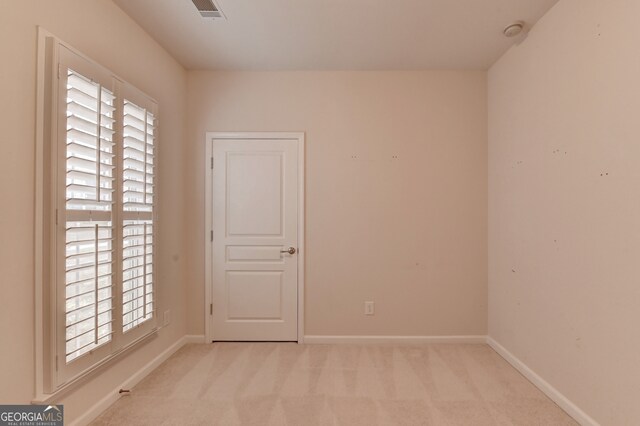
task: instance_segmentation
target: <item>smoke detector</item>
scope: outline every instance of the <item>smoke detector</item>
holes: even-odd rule
[[[523,21],[517,21],[507,26],[503,31],[504,35],[509,38],[514,37],[520,34],[521,34],[525,27],[525,22]]]
[[[191,0],[196,7],[200,14],[203,18],[226,19],[220,8],[211,0]]]

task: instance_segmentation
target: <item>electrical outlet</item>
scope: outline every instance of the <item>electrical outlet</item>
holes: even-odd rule
[[[167,326],[170,324],[171,318],[171,312],[170,310],[166,310],[164,313],[163,318],[163,326]]]
[[[365,309],[364,314],[367,315],[374,315],[374,302],[372,301],[365,301]]]

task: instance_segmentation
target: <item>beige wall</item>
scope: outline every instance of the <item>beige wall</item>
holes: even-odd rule
[[[512,48],[489,72],[489,334],[602,425],[640,425],[640,332],[640,292],[638,264],[640,257],[640,166],[640,56],[638,52],[640,4],[637,0],[561,0],[537,25],[524,43]]]
[[[153,342],[138,350],[63,400],[67,420],[72,420],[139,369],[143,365],[185,334],[185,289],[183,285],[183,245],[181,233],[184,209],[174,200],[180,197],[183,183],[181,144],[184,132],[186,74],[183,68],[116,6],[110,0],[58,0],[54,2],[33,0],[1,0],[0,5],[0,54],[2,58],[0,69],[0,143],[2,150],[0,161],[0,293],[2,304],[0,311],[0,403],[28,403],[34,396],[34,224],[36,65],[36,24],[42,26],[157,99],[160,106],[159,215],[161,222],[159,229],[159,268],[157,272],[161,294],[160,310],[172,309],[172,322]]]
[[[486,333],[487,308],[486,267],[487,130],[486,125],[486,72],[414,72],[189,72],[188,84],[189,138],[187,189],[186,193],[189,271],[188,329],[190,334],[203,334],[204,257],[203,248],[204,224],[204,152],[206,131],[305,131],[307,139],[306,180],[306,335],[482,335]],[[376,316],[368,317],[363,314],[365,300],[376,301]]]

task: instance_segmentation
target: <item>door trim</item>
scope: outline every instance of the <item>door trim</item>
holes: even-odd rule
[[[207,132],[205,142],[205,233],[204,237],[205,255],[205,296],[204,300],[205,328],[205,334],[206,342],[213,342],[213,317],[212,313],[213,297],[213,242],[211,238],[213,231],[213,172],[212,168],[213,146],[213,139],[274,140],[294,140],[298,142],[298,218],[297,226],[298,230],[297,277],[297,342],[300,344],[304,343],[304,319],[305,237],[305,152],[305,132]]]

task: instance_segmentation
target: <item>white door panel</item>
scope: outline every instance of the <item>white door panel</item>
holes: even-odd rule
[[[283,203],[283,152],[226,152],[227,225],[228,236],[269,236],[282,237]],[[256,209],[260,209],[258,215]]]
[[[297,253],[291,254],[285,251],[298,245],[298,140],[213,139],[214,170],[213,176],[213,340],[260,341],[297,341],[297,291],[298,281]]]

